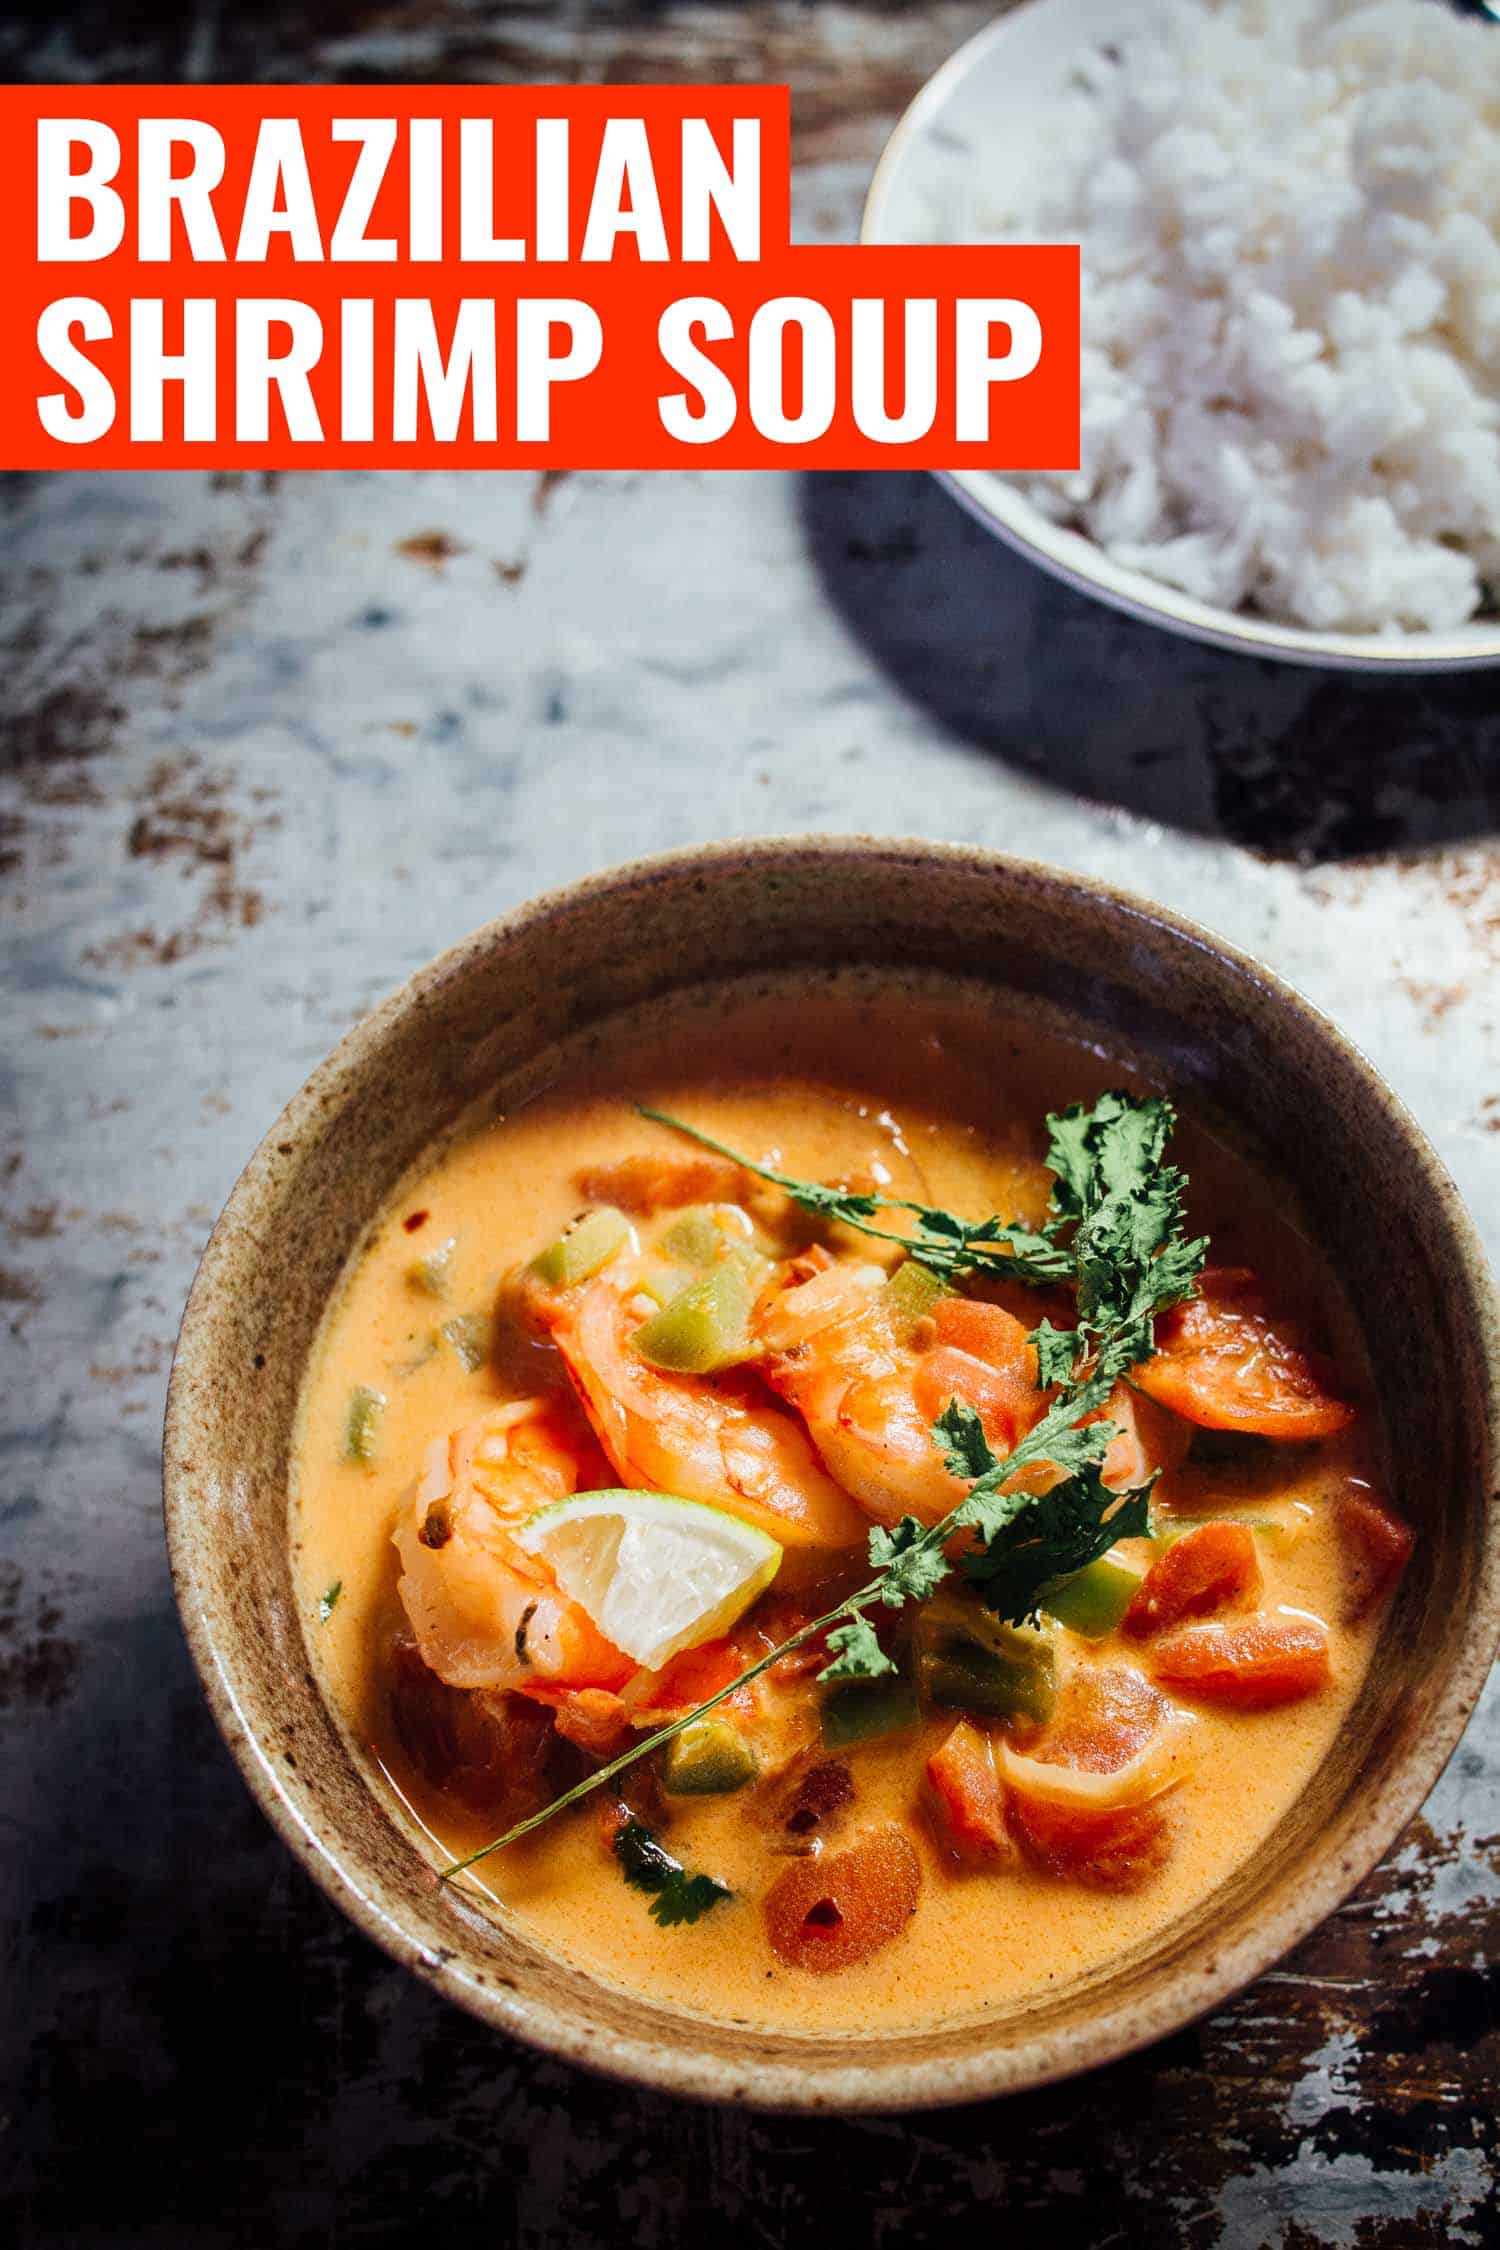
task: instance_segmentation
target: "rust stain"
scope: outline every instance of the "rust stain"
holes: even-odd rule
[[[217,621],[213,614],[199,613],[177,622],[136,626],[122,669],[127,676],[155,677],[174,684],[207,668]]]
[[[115,729],[125,716],[121,706],[102,690],[75,684],[47,690],[29,704],[11,711],[4,725],[9,767],[22,777],[28,796],[37,803],[69,805],[99,802],[101,793],[88,775],[78,769],[109,747]],[[13,659],[17,651],[13,641],[6,653]]]
[[[42,1241],[60,1233],[59,1214],[60,1207],[56,1201],[41,1203],[33,1203],[26,1211],[15,1214],[5,1221],[7,1232],[14,1241]]]
[[[1430,1033],[1436,1030],[1450,1011],[1469,997],[1469,987],[1465,984],[1448,985],[1404,977],[1397,980],[1423,1013],[1423,1030]]]
[[[396,543],[394,551],[404,558],[438,571],[448,561],[465,551],[462,544],[442,530],[429,530],[409,535]]]
[[[545,515],[557,490],[568,481],[574,472],[564,469],[547,469],[538,473],[531,495],[532,512],[539,518]]]
[[[241,880],[239,858],[261,831],[279,827],[281,814],[263,809],[254,820],[233,798],[234,774],[210,771],[193,755],[159,759],[150,770],[126,832],[125,851],[130,858],[156,864],[176,862],[188,877],[206,877],[188,922],[164,931],[149,924],[121,932],[84,950],[83,959],[93,967],[128,970],[143,966],[168,966],[260,923],[266,910],[262,892]],[[263,803],[268,792],[257,790],[256,799]]]

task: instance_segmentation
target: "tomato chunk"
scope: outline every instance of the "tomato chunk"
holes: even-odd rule
[[[1339,1433],[1354,1419],[1354,1408],[1329,1389],[1317,1358],[1304,1347],[1290,1323],[1272,1316],[1258,1280],[1247,1269],[1206,1269],[1197,1298],[1161,1316],[1156,1324],[1156,1355],[1135,1371],[1134,1380],[1147,1394],[1188,1421],[1207,1428],[1239,1431],[1285,1441],[1315,1440]]]
[[[650,1692],[641,1699],[644,1707],[663,1711],[692,1708],[720,1693],[754,1660],[730,1640],[722,1638],[685,1651],[670,1659],[650,1683]]]
[[[1211,1521],[1185,1533],[1149,1569],[1122,1619],[1122,1631],[1135,1638],[1150,1638],[1192,1617],[1200,1617],[1225,1607],[1250,1603],[1260,1591],[1261,1575],[1252,1531],[1244,1524]]]
[[[1370,1492],[1351,1488],[1336,1504],[1336,1519],[1346,1583],[1344,1621],[1351,1624],[1362,1620],[1392,1592],[1415,1546],[1413,1532]]]
[[[769,1940],[778,1957],[791,1966],[819,1974],[835,1973],[857,1964],[900,1935],[916,1910],[921,1886],[920,1864],[911,1842],[897,1826],[889,1825],[870,1830],[844,1851],[795,1863],[768,1891],[763,1906]]]
[[[733,1162],[706,1154],[699,1156],[640,1155],[585,1169],[576,1174],[576,1185],[586,1202],[608,1204],[638,1216],[700,1203],[739,1201],[747,1176]]]
[[[1157,1677],[1195,1698],[1248,1710],[1269,1709],[1315,1693],[1328,1683],[1331,1671],[1327,1631],[1317,1620],[1284,1614],[1273,1617],[1259,1615],[1237,1623],[1187,1626],[1157,1642],[1152,1655]]]
[[[1170,1812],[1160,1800],[1112,1810],[1090,1811],[1043,1802],[1013,1788],[1007,1795],[1011,1826],[1028,1856],[1044,1870],[1094,1888],[1120,1890],[1137,1889],[1161,1870],[1174,1848]],[[1045,1762],[1097,1773],[1116,1772],[1139,1754],[1172,1710],[1167,1700],[1138,1673],[1122,1666],[1074,1674],[1047,1729],[1026,1745],[1027,1754]]]
[[[1112,1812],[1087,1813],[1014,1797],[1011,1818],[1028,1856],[1045,1871],[1094,1889],[1122,1891],[1140,1888],[1163,1869],[1172,1854],[1173,1839],[1169,1813],[1157,1802]]]
[[[1006,1819],[1004,1792],[996,1771],[993,1750],[988,1736],[970,1720],[960,1720],[927,1763],[926,1771],[943,1840],[948,1843],[957,1858],[969,1864],[1013,1865],[1019,1856]]]

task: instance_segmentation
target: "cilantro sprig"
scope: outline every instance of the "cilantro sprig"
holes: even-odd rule
[[[1073,1260],[1048,1234],[1001,1221],[997,1215],[974,1223],[943,1209],[873,1191],[857,1191],[800,1179],[745,1157],[689,1123],[648,1105],[638,1105],[639,1115],[666,1126],[781,1190],[800,1208],[826,1221],[837,1222],[872,1238],[900,1244],[915,1261],[947,1279],[974,1273],[1001,1275],[1044,1287],[1073,1279]],[[903,1231],[873,1223],[880,1211],[906,1212],[914,1223]]]
[[[1028,1338],[1037,1355],[1039,1388],[1054,1393],[1047,1410],[1007,1456],[997,1457],[974,1409],[952,1398],[932,1430],[949,1473],[969,1489],[931,1526],[910,1515],[869,1534],[871,1580],[748,1667],[712,1698],[643,1739],[534,1815],[444,1870],[444,1881],[513,1842],[650,1754],[785,1656],[822,1637],[829,1655],[820,1680],[875,1679],[895,1669],[867,1612],[928,1600],[956,1565],[982,1601],[1014,1623],[1036,1615],[1047,1592],[1107,1551],[1116,1539],[1149,1531],[1150,1484],[1121,1493],[1105,1484],[1101,1466],[1117,1428],[1100,1414],[1120,1377],[1152,1353],[1155,1318],[1193,1295],[1208,1244],[1185,1233],[1183,1173],[1162,1160],[1176,1117],[1166,1099],[1113,1092],[1049,1117],[1048,1165],[1055,1177],[1047,1218],[1041,1230],[1016,1229],[993,1218],[977,1224],[914,1202],[805,1182],[754,1162],[662,1111],[642,1111],[780,1188],[805,1210],[901,1245],[920,1262],[956,1281],[974,1272],[1075,1288],[1078,1325],[1070,1330],[1043,1320]],[[662,1921],[696,1919],[696,1914],[659,1909],[677,1864],[641,1829],[665,1871],[654,1911]],[[621,1850],[629,1880],[658,1865],[636,1841]],[[874,1223],[879,1210],[903,1211],[915,1223],[904,1233]],[[1054,1476],[1045,1490],[1028,1490],[1016,1480],[1044,1463]]]

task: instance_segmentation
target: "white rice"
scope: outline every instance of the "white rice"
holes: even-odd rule
[[[1084,284],[1082,469],[1018,481],[1047,516],[1077,526],[1115,557],[1206,602],[1329,631],[1451,630],[1500,593],[1500,27],[1458,18],[1436,0],[1182,0],[1147,9],[1135,0],[1109,53],[1089,56],[1062,111],[1038,123],[1051,159],[986,234],[1082,241]]]

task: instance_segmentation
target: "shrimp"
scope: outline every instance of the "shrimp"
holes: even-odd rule
[[[517,1546],[511,1530],[540,1508],[577,1490],[591,1450],[573,1435],[554,1403],[533,1397],[501,1406],[433,1443],[428,1450],[412,1504],[404,1511],[393,1536],[403,1567],[398,1590],[423,1662],[450,1686],[466,1689],[552,1690],[620,1687],[635,1669],[630,1659],[603,1638],[582,1609],[562,1594],[544,1566]]]
[[[1036,1389],[1036,1364],[1022,1325],[997,1305],[954,1297],[940,1299],[909,1341],[900,1335],[883,1292],[886,1274],[874,1265],[842,1263],[800,1280],[796,1264],[788,1272],[789,1287],[763,1295],[756,1309],[757,1331],[768,1352],[766,1379],[801,1414],[828,1470],[871,1517],[889,1525],[908,1513],[933,1524],[964,1497],[967,1486],[947,1471],[931,1426],[953,1396],[973,1406],[998,1450],[1010,1451],[1046,1408],[1046,1394]]]
[[[977,1412],[992,1447],[1002,1456],[1014,1450],[1044,1413],[1051,1394],[1037,1388],[1037,1364],[1024,1324],[996,1303],[954,1295],[940,1298],[907,1338],[884,1293],[885,1273],[873,1264],[830,1264],[804,1279],[806,1261],[794,1261],[780,1290],[763,1295],[756,1309],[757,1331],[769,1354],[764,1368],[769,1384],[801,1413],[827,1468],[870,1516],[888,1525],[907,1513],[933,1524],[964,1497],[967,1486],[948,1473],[932,1427],[954,1397]],[[1180,1459],[1190,1432],[1121,1383],[1103,1411],[1118,1427],[1103,1469],[1106,1482],[1119,1490]],[[1025,1489],[1043,1489],[1057,1477],[1048,1464],[1038,1463],[1018,1476]]]
[[[622,1481],[717,1505],[764,1530],[787,1547],[848,1548],[862,1541],[865,1527],[858,1511],[821,1464],[800,1424],[766,1393],[753,1373],[736,1369],[713,1377],[665,1373],[630,1349],[630,1335],[637,1325],[635,1261],[617,1258],[598,1274],[572,1289],[533,1291],[532,1311],[555,1343],[600,1443]]]

